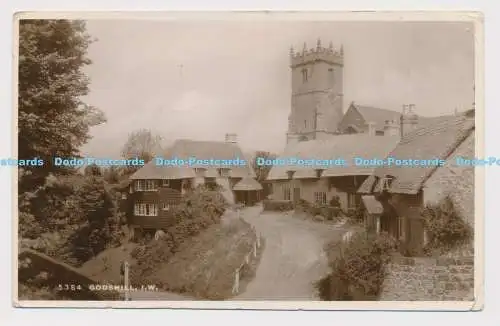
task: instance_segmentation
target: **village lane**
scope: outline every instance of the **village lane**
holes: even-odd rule
[[[243,293],[233,299],[238,300],[319,300],[314,283],[327,274],[329,270],[326,256],[323,249],[326,242],[333,239],[340,239],[346,231],[342,226],[321,223],[295,218],[285,213],[271,212],[264,212],[260,214],[242,214],[243,218],[254,226],[259,233],[265,238],[265,246],[255,278],[249,283]]]

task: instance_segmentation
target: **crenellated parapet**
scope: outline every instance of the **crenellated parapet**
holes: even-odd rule
[[[302,51],[295,51],[292,47],[290,50],[290,65],[292,68],[309,63],[318,61],[322,61],[333,64],[343,66],[344,56],[343,49],[342,45],[339,51],[335,50],[332,43],[330,43],[329,47],[323,47],[319,39],[315,48],[307,49],[307,45],[305,42]]]

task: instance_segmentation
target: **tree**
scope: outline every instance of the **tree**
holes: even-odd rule
[[[276,159],[277,155],[264,151],[256,151],[254,158],[252,161],[252,166],[256,174],[256,180],[263,185],[263,196],[266,197],[271,193],[270,184],[264,183],[272,167],[271,165],[264,165],[258,164],[258,159],[264,159],[266,160],[271,159]]]
[[[44,166],[34,168],[19,180],[20,190],[33,189],[42,184],[45,177],[50,173],[59,174],[67,171],[52,164],[53,157],[78,157],[80,147],[89,140],[89,127],[105,122],[104,114],[97,109],[82,102],[81,98],[89,93],[89,80],[81,69],[92,62],[87,57],[87,49],[92,41],[86,31],[85,22],[64,20],[20,20],[19,25],[19,36],[18,107],[19,114],[18,121],[19,157],[28,159],[36,157],[44,160]]]
[[[122,149],[122,157],[126,159],[130,159],[137,158],[142,159],[146,162],[149,162],[155,155],[161,151],[161,147],[162,137],[158,135],[154,135],[150,130],[144,129],[139,130],[129,134],[127,141]]]
[[[101,168],[98,166],[94,164],[90,165],[89,164],[86,168],[85,166],[84,172],[85,176],[101,176],[102,174]]]
[[[259,165],[257,161],[258,161],[259,157],[261,159],[269,160],[276,159],[277,155],[264,151],[256,151],[255,156],[252,162],[252,166],[256,174],[256,179],[260,182],[264,181],[267,177],[272,167],[273,166],[267,165]]]

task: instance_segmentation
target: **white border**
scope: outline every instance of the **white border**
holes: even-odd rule
[[[484,157],[484,130],[483,71],[482,67],[483,55],[483,19],[481,13],[469,12],[366,12],[359,13],[351,12],[310,12],[306,13],[290,12],[285,13],[279,12],[270,13],[258,12],[215,12],[165,13],[155,12],[131,13],[115,12],[111,13],[93,12],[80,13],[70,12],[27,13],[16,14],[14,25],[15,34],[14,45],[14,85],[17,85],[17,59],[18,19],[34,18],[85,19],[112,19],[123,20],[140,19],[181,20],[185,19],[196,20],[301,20],[310,21],[314,20],[331,21],[468,21],[474,23],[475,35],[476,119],[476,157]],[[307,301],[303,302],[277,301],[182,301],[178,302],[168,301],[135,301],[127,302],[107,301],[97,302],[45,301],[17,301],[17,277],[13,279],[14,300],[16,306],[29,307],[101,307],[144,308],[178,308],[223,309],[306,310],[469,310],[480,310],[483,306],[483,233],[484,199],[483,186],[484,182],[483,169],[476,169],[475,192],[475,215],[476,219],[475,236],[475,302],[445,302],[433,301],[429,302],[419,301],[340,302],[322,301],[315,302]],[[17,273],[17,215],[14,221],[14,239],[13,275]],[[14,189],[16,189],[17,177],[17,171],[13,170]],[[14,213],[17,213],[17,199],[14,199]],[[14,137],[15,148],[17,150],[17,137]],[[17,99],[17,90],[14,90],[14,99]]]
[[[485,63],[488,70],[492,72],[485,75],[486,102],[488,107],[485,134],[485,139],[490,139],[485,145],[485,154],[489,156],[498,156],[500,152],[500,142],[496,141],[500,132],[500,128],[494,128],[498,112],[494,108],[500,106],[500,99],[498,73],[499,69],[498,60],[500,54],[497,35],[500,28],[500,8],[497,8],[498,2],[490,0],[411,0],[403,2],[399,0],[310,0],[306,1],[292,0],[221,0],[207,2],[206,0],[186,0],[174,4],[159,0],[88,0],[79,2],[62,0],[18,0],[0,2],[0,23],[2,34],[1,39],[4,51],[0,52],[2,71],[7,72],[12,68],[12,58],[9,49],[12,44],[12,16],[15,11],[24,10],[198,10],[206,9],[231,10],[253,9],[278,10],[464,10],[479,10],[485,13],[485,30],[487,36],[485,46]],[[423,325],[448,324],[469,326],[473,323],[484,325],[498,325],[500,306],[498,296],[500,285],[498,277],[498,259],[489,259],[486,265],[486,276],[485,309],[480,313],[436,313],[424,312],[415,314],[366,312],[360,313],[293,313],[268,311],[264,314],[256,312],[223,311],[219,312],[209,311],[169,310],[130,311],[112,315],[106,310],[71,310],[45,309],[41,310],[17,309],[12,308],[12,294],[7,291],[2,291],[0,310],[0,324],[11,325],[86,325],[93,323],[166,323],[203,325],[212,323],[234,325],[252,325],[265,323],[295,325],[346,323],[350,325],[363,325],[381,322],[387,325]],[[491,258],[498,256],[500,223],[495,203],[500,179],[500,169],[492,168],[485,171],[485,194],[486,204],[485,211],[488,221],[488,226],[485,230],[486,252]],[[4,135],[0,139],[1,157],[12,157],[11,140],[12,135],[11,110],[0,110],[2,127],[0,131]],[[1,75],[0,100],[4,107],[8,108],[12,106],[10,95],[12,87],[11,76],[7,73]],[[5,216],[11,216],[10,205],[13,194],[7,190],[0,198],[0,202],[6,209]],[[5,239],[4,243],[11,244],[12,230],[7,226],[0,229],[0,238]],[[9,270],[3,268],[4,274],[0,280],[2,289],[9,289],[11,285]],[[11,180],[11,173],[6,169],[0,169],[0,180],[7,187]],[[6,258],[12,255],[12,247],[0,245],[0,257]]]

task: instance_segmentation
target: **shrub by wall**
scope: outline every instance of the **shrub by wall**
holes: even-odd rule
[[[452,201],[449,197],[445,197],[440,203],[433,205],[428,205],[423,209],[422,214],[424,224],[428,237],[428,241],[425,250],[428,255],[437,255],[442,254],[471,242],[473,235],[473,229],[464,221],[455,208]]]
[[[344,300],[365,301],[377,300],[380,293],[384,279],[386,266],[390,260],[390,255],[395,248],[395,240],[385,234],[378,235],[361,232],[353,235],[350,241],[330,245],[327,253],[330,261],[331,273],[317,283],[319,294],[323,300],[336,301]]]
[[[325,219],[331,221],[337,221],[343,216],[343,212],[339,206],[335,206],[316,204],[311,203],[305,200],[301,199],[294,206],[295,212],[302,212],[307,214],[312,217],[321,216]]]
[[[282,211],[280,212],[293,210],[293,205],[292,201],[286,200],[264,200],[263,203],[263,209],[266,211]]]

